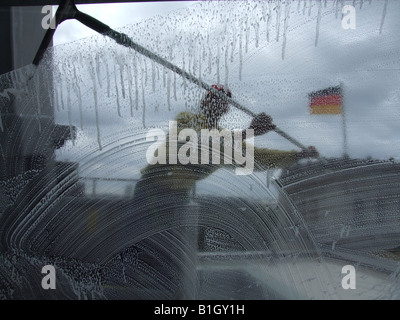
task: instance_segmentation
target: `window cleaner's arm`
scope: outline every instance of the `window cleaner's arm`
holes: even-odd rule
[[[70,19],[75,19],[79,21],[83,24],[99,33],[100,33],[113,39],[118,43],[122,45],[133,49],[139,53],[158,63],[204,89],[212,93],[254,118],[256,114],[239,103],[226,95],[222,92],[216,89],[163,58],[131,40],[127,35],[116,31],[112,29],[98,20],[78,10],[72,0],[63,0],[60,5],[56,13],[56,27],[65,20]],[[33,64],[38,65],[43,57],[43,55],[48,46],[55,31],[55,29],[49,29],[46,34],[38,51],[34,59]],[[293,137],[289,135],[282,130],[275,126],[274,131],[298,147],[305,151],[309,149]]]

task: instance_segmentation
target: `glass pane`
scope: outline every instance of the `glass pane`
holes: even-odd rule
[[[148,56],[100,35],[49,49],[38,67],[30,65],[1,76],[0,83],[0,163],[0,246],[1,298],[142,299],[352,299],[398,298],[398,251],[400,238],[399,157],[399,20],[400,4],[396,1],[202,1],[168,15],[160,16],[118,30],[154,54],[187,72],[187,77],[160,64],[160,59]],[[57,275],[57,290],[43,290],[41,268],[52,264]],[[268,114],[277,128],[272,130],[262,112]],[[214,130],[225,137],[206,138]],[[341,268],[354,266],[356,290],[353,286],[352,269]],[[216,86],[207,91],[199,82]],[[304,145],[303,150],[290,137]]]

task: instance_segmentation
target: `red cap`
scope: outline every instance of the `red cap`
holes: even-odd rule
[[[230,90],[229,89],[225,89],[223,85],[221,85],[213,84],[212,87],[213,88],[219,91],[221,91],[225,93],[226,93],[227,96],[231,98],[232,96],[232,94]],[[211,91],[210,93],[209,91],[208,95],[212,95]]]

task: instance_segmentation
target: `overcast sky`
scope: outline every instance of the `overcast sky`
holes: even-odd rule
[[[145,3],[141,2],[135,3],[94,4],[84,5],[77,5],[77,8],[81,11],[90,15],[108,25],[113,29],[117,29],[127,25],[135,24],[146,19],[160,15],[164,15],[169,13],[186,7],[194,3],[192,2],[188,1],[173,1],[169,2],[153,2]],[[96,35],[96,32],[76,21],[72,20],[67,20],[58,27],[53,40],[53,44],[57,45]],[[59,6],[54,6],[54,13],[56,9]]]
[[[227,78],[235,99],[256,113],[264,111],[270,114],[279,127],[306,145],[315,145],[323,156],[332,157],[342,156],[343,150],[343,134],[342,117],[335,115],[310,115],[308,104],[308,93],[342,83],[345,91],[345,104],[349,153],[351,157],[386,159],[390,157],[400,158],[399,66],[400,40],[399,36],[400,24],[398,17],[400,6],[398,1],[390,1],[383,21],[384,0],[374,0],[371,4],[367,1],[356,1],[356,30],[346,30],[342,29],[340,9],[336,17],[335,1],[327,1],[327,7],[322,6],[318,43],[315,47],[318,16],[318,1],[293,2],[289,8],[272,6],[272,17],[267,42],[265,13],[254,3],[230,8],[221,4],[213,8],[201,3],[146,3],[79,6],[81,10],[97,18],[113,28],[122,29],[140,43],[167,57],[167,50],[172,50],[171,61],[181,66],[184,58],[187,69],[200,61],[204,80],[211,84],[217,82],[218,76],[222,84]],[[140,127],[142,119],[141,109],[142,101],[133,118],[129,116],[128,93],[123,99],[120,92],[109,99],[103,95],[99,100],[103,105],[99,115],[103,139],[118,141],[116,132],[127,132],[134,127]],[[146,85],[146,124],[160,125],[168,120],[173,120],[177,113],[185,109],[184,101],[190,95],[182,93],[182,81],[177,80],[180,97],[174,104],[171,111],[166,111],[166,96],[172,94],[164,89],[163,76],[159,74],[156,82],[160,92],[152,95],[151,84]],[[82,131],[74,146],[70,144],[58,153],[60,157],[73,158],[90,144],[94,152],[97,147],[95,123],[95,114],[91,106],[84,114],[84,122],[89,131]],[[94,33],[74,20],[62,24],[55,34],[55,46],[90,36]],[[130,65],[131,54],[116,46],[111,57],[121,56],[109,65],[112,82],[119,84],[119,65]],[[287,150],[297,148],[275,133],[270,133],[256,139],[256,145]],[[93,42],[103,47],[99,52],[106,57],[108,45],[102,44],[101,36],[96,35],[76,46],[80,48],[90,47],[93,53],[97,52]],[[226,120],[241,120],[245,125],[251,119],[243,114],[232,110]],[[83,79],[82,90],[87,90],[83,97],[89,105],[93,99],[91,86]],[[212,55],[212,72],[207,71],[208,60],[200,57],[203,51]],[[121,106],[122,118],[115,114],[116,97]],[[66,123],[66,112],[55,115],[59,121]],[[73,112],[73,125],[79,126],[78,112]],[[250,23],[248,42],[244,43],[246,38],[245,23]],[[150,69],[150,62],[142,61],[141,68]],[[159,103],[162,110],[154,113],[155,103]],[[242,52],[238,50],[240,34],[242,37]],[[285,35],[285,14],[289,16]],[[134,83],[126,83],[126,88],[134,88]],[[277,17],[280,11],[279,34]],[[105,69],[98,68],[104,77]],[[64,51],[71,47],[61,45]],[[381,35],[379,29],[384,21]],[[215,54],[218,46],[220,54]],[[113,69],[116,64],[116,76]],[[208,35],[211,40],[205,41]]]

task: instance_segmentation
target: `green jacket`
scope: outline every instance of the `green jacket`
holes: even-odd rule
[[[218,169],[223,166],[229,166],[223,162],[223,156],[220,157],[221,164],[189,164],[185,165],[179,164],[162,164],[149,165],[142,169],[143,178],[147,179],[151,179],[153,183],[157,183],[162,187],[166,187],[174,190],[185,191],[189,192],[197,181],[205,178]],[[271,149],[254,147],[254,170],[261,171],[271,168],[284,167],[293,164],[296,160],[297,151],[283,151]],[[180,112],[176,118],[178,132],[186,127],[194,130],[199,134],[201,129],[209,129],[206,122],[206,118],[201,114],[196,114],[189,112]],[[168,141],[165,146],[168,151]],[[167,163],[168,163],[168,153],[167,151]],[[236,164],[229,164],[230,167]],[[244,140],[243,145],[247,144]]]

